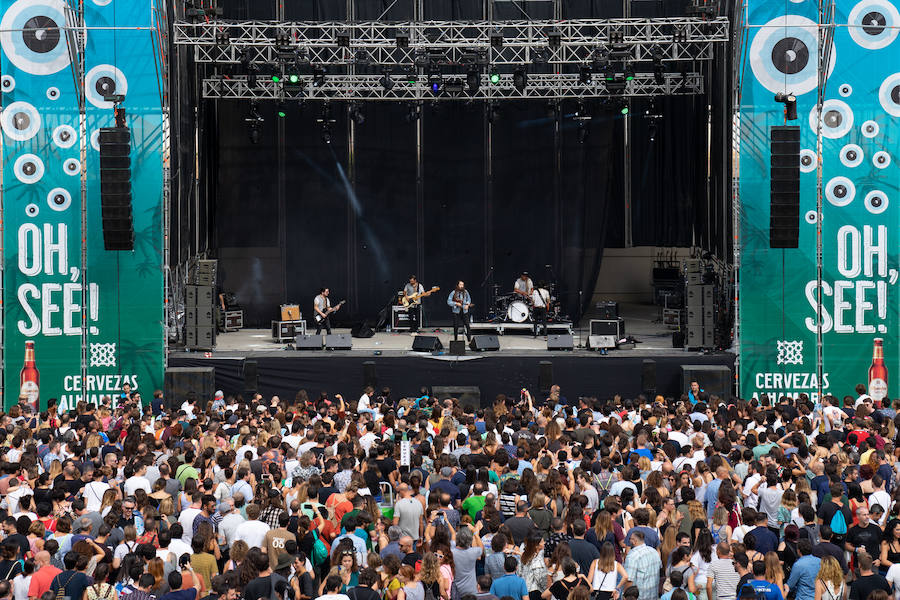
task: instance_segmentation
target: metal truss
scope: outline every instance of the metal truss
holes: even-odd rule
[[[250,64],[270,66],[280,61],[301,65],[377,65],[399,67],[478,64],[495,66],[540,64],[563,65],[581,64],[603,56],[613,61],[649,61],[664,62],[713,59],[715,45],[728,42],[730,27],[727,16],[710,19],[679,17],[679,18],[540,21],[317,22],[214,21],[198,23],[179,21],[174,26],[174,43],[194,47],[196,62],[208,64]],[[398,32],[404,43],[398,43]]]
[[[704,80],[702,74],[691,72],[683,74],[665,74],[659,84],[653,73],[637,73],[632,81],[619,82],[618,86],[600,81],[593,83],[581,83],[578,74],[546,74],[530,75],[526,86],[521,92],[515,87],[512,75],[502,74],[498,83],[483,82],[477,90],[471,91],[466,85],[465,77],[444,76],[438,92],[433,91],[428,81],[394,77],[392,87],[385,89],[381,75],[351,75],[329,76],[317,86],[313,86],[313,77],[301,75],[299,83],[286,89],[283,83],[260,77],[255,86],[251,87],[246,77],[224,77],[203,79],[203,98],[215,99],[341,101],[404,101],[493,100],[646,97],[669,95],[692,95],[704,93]]]

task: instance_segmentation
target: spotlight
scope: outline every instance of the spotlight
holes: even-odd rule
[[[682,26],[675,26],[673,29],[673,42],[678,43],[686,43],[688,36],[686,29]]]
[[[797,120],[798,116],[796,104],[796,97],[791,93],[777,93],[775,96],[775,101],[785,104],[784,112],[786,120],[790,121]]]
[[[291,95],[297,96],[295,95],[303,92],[306,84],[297,73],[290,73],[285,76],[283,85],[284,91]]]
[[[490,32],[489,39],[490,37],[490,44],[492,48],[499,49],[503,47],[504,43],[504,39],[502,33],[498,31]]]
[[[657,126],[655,121],[651,121],[648,127],[648,134],[650,143],[655,141],[657,134]]]
[[[541,65],[549,63],[550,61],[552,51],[546,47],[541,48],[537,48],[533,49],[531,53],[532,61],[535,65]]]
[[[249,115],[251,119],[259,121],[263,120],[259,112],[258,106],[258,102],[252,100],[250,107],[250,113]]]
[[[493,71],[490,75],[490,82],[495,85],[499,83],[500,81],[500,77],[499,73]]]
[[[410,105],[406,115],[405,116],[405,120],[410,123],[416,122],[419,118],[421,114],[421,107],[417,104]]]
[[[551,48],[557,48],[561,47],[562,39],[562,32],[556,29],[553,29],[548,34],[548,46]]]
[[[287,114],[287,111],[285,103],[282,99],[276,103],[276,113],[279,118],[285,118]]]
[[[472,69],[468,71],[466,79],[469,93],[473,95],[477,93],[480,88],[481,82],[481,74],[479,70],[475,69]]]
[[[362,66],[366,66],[370,65],[372,61],[370,55],[368,51],[364,49],[360,49],[355,52],[354,60],[355,64]]]
[[[397,31],[395,37],[396,47],[401,49],[409,47],[410,37],[408,31]]]
[[[215,44],[218,46],[225,46],[229,44],[230,37],[228,31],[217,31],[215,35]]]
[[[271,78],[273,82],[278,83],[281,81],[281,76],[278,74],[273,74]]]
[[[442,74],[438,71],[433,70],[429,72],[428,81],[429,87],[433,94],[437,95],[441,91],[442,85]]]
[[[631,64],[627,64],[624,69],[623,73],[625,81],[633,81],[635,76],[635,72]]]
[[[612,44],[622,44],[624,41],[624,32],[620,29],[611,29],[609,33],[609,42]]]
[[[593,76],[591,67],[585,66],[581,66],[579,70],[579,82],[582,84],[588,85],[593,83]]]
[[[351,119],[357,126],[362,125],[365,121],[365,116],[358,105],[354,103],[350,105],[349,115]]]
[[[388,72],[384,72],[380,80],[381,85],[385,91],[389,91],[393,88],[395,84],[393,80]]]
[[[513,74],[513,83],[515,88],[522,94],[527,86],[527,72],[523,69],[516,69]]]
[[[332,134],[329,126],[324,124],[322,128],[321,139],[326,145],[330,145],[332,141]]]
[[[489,123],[494,124],[500,117],[500,110],[499,105],[495,102],[489,102],[487,106],[487,114]]]
[[[248,87],[252,88],[256,88],[258,84],[257,76],[258,72],[258,66],[254,64],[251,64],[248,69],[248,73],[247,78]]]
[[[249,126],[249,138],[252,144],[258,144],[260,140],[261,131],[261,126],[264,121],[259,112],[257,101],[253,101],[250,105],[249,115],[244,120]]]
[[[275,37],[275,47],[277,52],[285,51],[289,51],[293,50],[293,43],[292,36],[288,33],[277,33]]]
[[[259,125],[255,124],[251,124],[249,132],[249,137],[251,144],[255,145],[259,143],[261,134]]]
[[[624,116],[629,114],[629,106],[627,100],[622,100],[618,102],[617,107],[620,114]]]
[[[343,47],[345,48],[350,46],[351,36],[350,32],[347,30],[339,30],[336,35],[336,42],[338,47]]]
[[[326,71],[324,67],[317,67],[313,69],[313,87],[320,87],[324,86],[325,82],[326,75]]]
[[[657,85],[663,85],[665,80],[664,75],[665,75],[664,66],[661,64],[654,66],[654,80]]]

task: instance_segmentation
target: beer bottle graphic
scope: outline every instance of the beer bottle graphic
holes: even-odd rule
[[[888,388],[888,373],[884,362],[883,345],[883,338],[874,338],[873,360],[868,373],[868,392],[873,401],[880,402],[887,396]]]
[[[34,341],[25,341],[25,347],[24,364],[20,374],[20,398],[26,398],[31,405],[34,411],[38,411],[39,405],[39,372],[35,365],[35,360]]]

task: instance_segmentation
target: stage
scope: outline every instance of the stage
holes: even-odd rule
[[[422,386],[478,386],[483,403],[500,393],[515,394],[524,386],[537,394],[542,363],[552,364],[552,381],[560,384],[568,396],[610,397],[616,393],[631,398],[642,392],[642,371],[647,358],[655,362],[657,391],[667,396],[682,393],[681,365],[721,365],[733,369],[734,355],[726,352],[712,353],[694,352],[672,347],[670,330],[655,320],[656,308],[648,305],[623,305],[622,311],[626,319],[626,334],[635,336],[635,348],[626,350],[611,349],[608,355],[585,349],[590,312],[573,332],[575,348],[571,351],[548,351],[546,337],[523,332],[509,332],[498,337],[500,351],[478,352],[470,350],[462,357],[450,356],[448,351],[452,328],[425,328],[420,334],[437,336],[445,349],[437,353],[411,352],[414,335],[397,332],[379,332],[370,338],[353,338],[351,351],[298,351],[288,344],[273,342],[270,330],[248,329],[218,335],[216,351],[210,352],[171,352],[168,363],[170,367],[216,367],[216,388],[231,393],[245,391],[244,363],[255,360],[258,376],[258,389],[265,397],[274,394],[291,399],[300,388],[315,393],[322,390],[356,398],[364,383],[364,364],[373,362],[378,386],[390,386],[399,397],[417,394]],[[336,329],[334,333],[349,333],[349,329]]]

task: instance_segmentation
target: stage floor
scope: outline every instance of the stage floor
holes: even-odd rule
[[[703,354],[672,347],[672,330],[657,321],[658,309],[653,305],[623,304],[619,310],[625,320],[625,334],[634,337],[637,342],[633,350],[610,349],[610,355],[646,356],[650,355],[687,356]],[[243,329],[239,331],[219,334],[214,355],[242,356],[247,354],[297,352],[286,343],[274,342],[269,329]],[[353,348],[350,352],[361,352],[369,354],[377,352],[387,355],[403,355],[410,353],[414,335],[406,332],[377,332],[373,338],[352,338]],[[498,338],[501,352],[508,352],[528,354],[548,352],[546,336],[532,337],[532,330],[512,329],[507,328]],[[588,312],[578,327],[571,327],[576,348],[574,353],[598,354],[593,351],[585,350],[592,312]],[[438,336],[446,351],[453,336],[452,327],[425,327],[419,334]],[[562,333],[571,326],[551,324],[551,333]],[[494,333],[478,326],[474,333]],[[336,328],[333,333],[349,333],[349,329]]]

